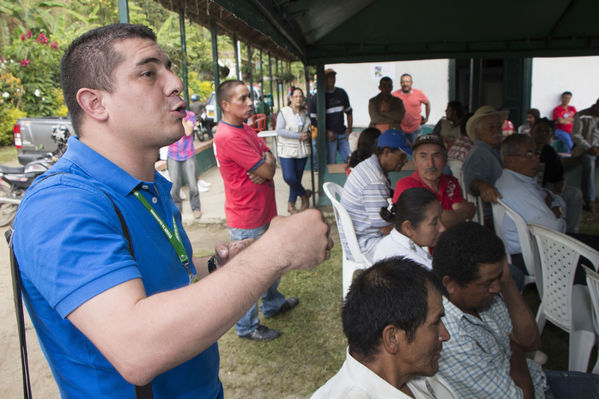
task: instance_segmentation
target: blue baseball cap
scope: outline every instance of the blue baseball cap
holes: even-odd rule
[[[412,155],[412,151],[407,139],[406,135],[401,131],[397,129],[388,129],[378,137],[377,147],[382,148],[387,147],[395,149],[400,149],[408,155]]]

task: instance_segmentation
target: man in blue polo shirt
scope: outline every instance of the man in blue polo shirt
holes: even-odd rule
[[[327,145],[327,164],[335,164],[338,151],[343,162],[347,162],[350,154],[350,150],[348,138],[352,131],[353,121],[352,110],[347,93],[341,88],[335,87],[336,77],[336,72],[332,69],[325,69],[326,87],[325,99],[326,117]],[[309,105],[310,118],[313,126],[317,126],[317,103],[315,95]],[[347,117],[347,128],[344,122],[344,113]]]
[[[22,278],[24,299],[43,349],[63,397],[110,398],[134,397],[134,386],[150,385],[155,399],[188,397],[223,398],[222,386],[218,377],[219,356],[216,341],[240,318],[269,286],[288,270],[312,267],[330,255],[328,229],[318,211],[306,211],[292,217],[273,220],[263,240],[218,246],[218,255],[207,259],[192,258],[193,250],[181,224],[181,216],[169,193],[172,186],[153,169],[158,149],[182,138],[186,103],[181,99],[182,81],[171,71],[171,63],[150,29],[139,25],[117,24],[94,29],[74,41],[61,60],[62,90],[78,137],[69,139],[69,147],[62,159],[32,186],[21,203],[15,222],[13,240]]]

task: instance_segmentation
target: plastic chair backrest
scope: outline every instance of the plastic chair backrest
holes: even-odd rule
[[[594,324],[595,333],[599,335],[599,314],[598,316],[599,308],[599,275],[596,271],[589,268],[589,267],[582,265],[586,273],[586,279],[591,299],[592,304],[593,326]]]
[[[463,195],[466,200],[475,204],[476,206],[476,212],[474,217],[472,221],[481,224],[479,225],[484,225],[484,212],[482,199],[478,196],[475,196],[469,193],[465,184],[464,180],[464,176],[463,169],[460,167],[464,164],[461,161],[459,172],[457,176],[460,186],[462,189]],[[459,160],[455,162],[460,162]]]
[[[561,233],[536,224],[527,224],[537,244],[541,264],[543,293],[542,300],[543,312],[548,320],[566,331],[570,331],[572,306],[571,302],[574,277],[579,257],[583,256],[595,265],[599,265],[599,252],[573,238]]]
[[[463,178],[462,170],[463,162],[463,161],[458,160],[454,159],[451,159],[447,161],[447,165],[448,165],[454,177],[455,176],[459,181],[463,192],[464,190],[462,180],[459,179]]]
[[[507,244],[503,236],[502,226],[506,215],[514,222],[517,231],[518,237],[521,247],[521,252],[527,272],[531,278],[536,280],[537,277],[542,277],[537,249],[526,222],[519,214],[512,209],[502,200],[498,198],[497,203],[492,204],[494,227],[496,235],[502,239],[507,250]],[[539,280],[537,283],[539,289],[539,293],[542,299],[542,285]]]
[[[249,122],[250,125],[257,133],[266,130],[266,120],[267,116],[264,114],[255,114],[250,117]]]
[[[368,266],[370,263],[361,252],[351,218],[348,212],[339,201],[343,192],[343,188],[334,182],[325,182],[323,188],[325,193],[331,202],[334,210],[335,217],[342,243],[342,249],[344,258],[351,259],[355,262],[362,263]]]

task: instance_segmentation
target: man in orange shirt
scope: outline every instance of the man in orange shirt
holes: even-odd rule
[[[412,144],[421,133],[421,125],[427,123],[430,113],[430,103],[428,99],[422,91],[412,88],[412,77],[408,74],[403,74],[400,79],[401,90],[398,90],[392,93],[392,95],[401,99],[405,108],[405,114],[401,123],[401,129],[407,136]],[[421,117],[421,105],[425,104],[425,117]]]

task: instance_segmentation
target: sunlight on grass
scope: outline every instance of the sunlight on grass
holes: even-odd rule
[[[3,164],[17,161],[17,152],[16,147],[12,146],[4,146],[0,147],[0,164]]]

